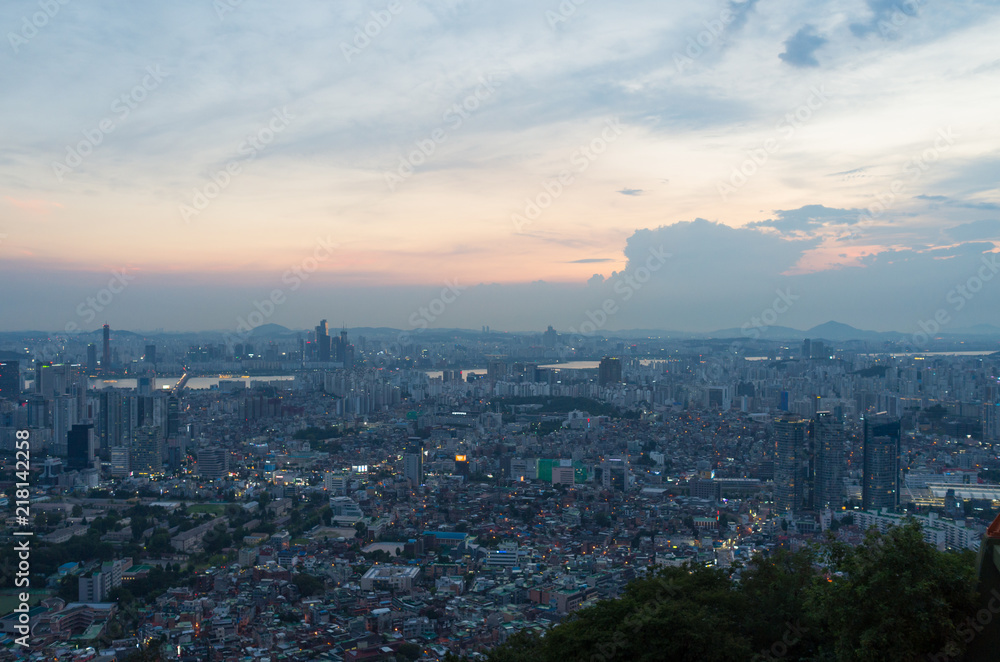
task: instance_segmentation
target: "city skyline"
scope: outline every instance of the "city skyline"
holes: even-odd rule
[[[942,310],[955,327],[996,322],[998,254],[997,130],[991,121],[1000,69],[993,39],[1000,15],[988,2],[941,8],[928,3],[841,2],[817,6],[751,0],[705,5],[522,3],[500,8],[468,2],[306,5],[291,11],[236,2],[112,8],[53,5],[14,3],[0,9],[8,43],[1,56],[11,97],[5,117],[0,272],[12,285],[2,309],[4,330],[111,324],[117,328],[228,329],[277,289],[287,298],[268,322],[305,327],[318,311],[353,326],[411,327],[411,315],[451,283],[462,295],[427,324],[432,327],[578,328],[609,299],[617,310],[601,329],[655,328],[704,331],[739,326],[770,308],[778,290],[798,298],[777,324],[805,329],[832,319],[863,328],[914,333]],[[120,291],[101,312],[83,304],[116,278]],[[642,292],[626,279],[653,260]]]

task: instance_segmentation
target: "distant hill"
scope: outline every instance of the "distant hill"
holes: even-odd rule
[[[251,332],[249,337],[258,338],[270,338],[281,337],[293,334],[291,330],[286,327],[276,324],[264,324],[254,328]]]
[[[774,326],[747,327],[745,331],[741,328],[734,328],[722,329],[706,334],[695,334],[700,337],[723,339],[735,338],[742,339],[752,339],[777,340],[800,340],[808,336],[802,331],[788,327],[774,325]]]
[[[855,340],[867,340],[874,341],[895,339],[903,335],[897,332],[882,332],[861,330],[846,324],[830,321],[812,328],[805,332],[805,337],[838,341]]]

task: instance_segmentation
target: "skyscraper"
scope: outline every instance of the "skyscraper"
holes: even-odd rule
[[[89,343],[87,346],[87,368],[92,374],[96,372],[98,368],[97,351],[97,347],[95,343]]]
[[[814,470],[814,505],[817,510],[829,507],[836,509],[843,505],[843,478],[846,467],[846,457],[844,448],[845,434],[844,424],[840,417],[829,411],[819,411],[815,417],[813,437],[813,447],[815,455]]]
[[[332,353],[332,340],[329,334],[327,320],[323,319],[315,329],[317,347],[316,354],[316,359],[321,362],[327,362],[331,361]]]
[[[104,372],[110,371],[112,362],[111,356],[110,337],[110,328],[108,324],[103,324],[103,355],[101,367]]]
[[[403,471],[404,477],[410,484],[411,488],[418,488],[423,482],[423,474],[422,459],[423,455],[422,442],[417,438],[410,438],[410,444],[403,455]]]
[[[145,348],[144,359],[146,363],[156,364],[157,360],[156,355],[156,345],[146,345]]]
[[[622,382],[622,367],[620,359],[611,357],[605,357],[600,361],[599,368],[599,385],[603,386],[615,383]]]
[[[542,336],[543,346],[547,348],[555,347],[558,343],[558,334],[550,324]]]
[[[150,475],[162,473],[162,451],[160,427],[146,425],[137,429],[134,435],[130,456],[132,472],[136,475]]]
[[[70,429],[78,423],[76,400],[72,395],[56,395],[52,400],[52,422],[54,454],[63,457],[67,456],[67,446]]]
[[[206,479],[212,480],[220,478],[226,475],[229,470],[229,453],[224,448],[218,447],[202,448],[198,450],[196,471],[199,476]]]
[[[0,360],[0,399],[19,400],[21,395],[20,366],[19,361],[15,360]]]
[[[125,477],[131,475],[130,447],[126,446],[115,447],[110,450],[111,464],[111,472],[113,477]]]
[[[779,417],[774,422],[775,447],[774,486],[774,503],[777,510],[783,512],[800,510],[806,506],[807,486],[809,459],[807,443],[807,435],[808,421],[795,416]]]
[[[123,447],[126,443],[125,396],[117,389],[109,388],[100,390],[98,396],[98,411],[97,426],[98,444],[100,452],[103,458],[107,459],[112,448]]]
[[[79,470],[89,468],[94,459],[95,448],[93,424],[76,424],[69,430],[67,444],[68,468]]]
[[[863,474],[862,479],[862,508],[874,510],[886,509],[895,510],[899,504],[901,433],[901,425],[898,419],[894,420],[886,416],[876,416],[864,420]]]
[[[982,407],[981,417],[982,425],[983,441],[993,444],[1000,440],[1000,384],[995,381],[987,385],[986,394]]]

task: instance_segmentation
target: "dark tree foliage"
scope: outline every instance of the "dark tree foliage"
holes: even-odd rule
[[[325,586],[323,579],[306,573],[300,573],[295,575],[292,581],[298,589],[301,597],[304,598],[323,593]]]
[[[818,617],[826,621],[836,658],[845,662],[894,659],[907,660],[938,652],[955,641],[963,641],[957,628],[976,608],[974,560],[969,554],[942,553],[924,542],[919,524],[912,522],[881,534],[874,530],[870,531],[861,545],[853,548],[841,543],[831,546],[830,569],[844,574],[815,590],[814,607]],[[885,657],[889,650],[895,657]]]
[[[843,662],[899,662],[919,660],[948,650],[949,659],[960,660],[964,643],[961,629],[976,609],[974,557],[969,553],[941,552],[924,542],[919,524],[911,522],[883,533],[870,532],[859,547],[833,542],[794,553],[782,551],[752,560],[736,579],[724,571],[695,566],[663,569],[657,574],[631,582],[620,599],[605,601],[577,612],[542,636],[521,632],[487,654],[488,662],[655,661],[743,661],[777,659],[786,661]]]

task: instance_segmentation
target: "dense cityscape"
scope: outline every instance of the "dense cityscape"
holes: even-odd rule
[[[1000,501],[1000,389],[997,339],[937,339],[937,351],[913,353],[895,341],[572,337],[556,332],[430,331],[405,345],[388,330],[330,331],[325,320],[308,332],[265,326],[234,341],[211,334],[143,334],[109,329],[71,337],[4,333],[0,369],[0,447],[3,451],[8,534],[18,525],[13,502],[30,502],[34,547],[30,570],[31,659],[124,658],[142,648],[170,660],[433,660],[485,652],[520,634],[543,633],[580,610],[621,595],[630,582],[666,568],[706,566],[738,578],[754,557],[833,540],[857,546],[871,527],[885,531],[915,517],[924,541],[940,551],[977,550]],[[15,487],[15,450],[23,430],[30,431],[31,497]],[[8,659],[25,659],[14,645],[20,621],[12,601],[2,620]],[[7,556],[0,569],[11,587],[17,559]]]
[[[708,0],[361,0],[108,2],[4,0],[0,8],[0,496],[0,662],[997,662],[1000,651],[1000,25],[997,0]]]

